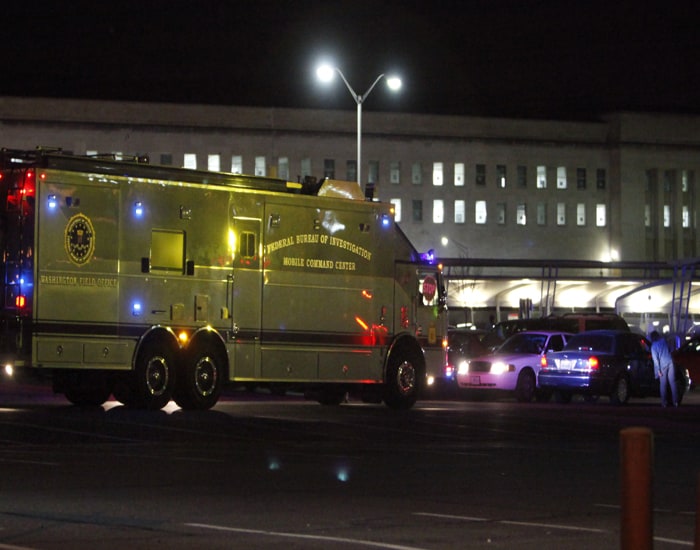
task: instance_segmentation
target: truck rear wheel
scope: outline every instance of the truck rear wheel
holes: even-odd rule
[[[415,404],[420,388],[420,381],[423,374],[422,361],[416,353],[409,350],[399,349],[392,352],[386,370],[384,396],[384,403],[392,409],[409,409]]]
[[[191,410],[204,410],[209,409],[215,405],[220,395],[224,380],[224,372],[225,359],[219,350],[197,347],[189,354],[180,374],[177,390],[174,397],[176,402],[181,408]]]

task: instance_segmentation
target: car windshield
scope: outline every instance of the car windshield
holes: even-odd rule
[[[567,343],[564,349],[566,351],[593,351],[605,353],[611,353],[614,348],[614,336],[607,334],[591,334],[581,333],[573,336]]]
[[[543,334],[535,334],[517,333],[504,342],[497,350],[498,353],[514,353],[537,354],[542,352],[546,343],[547,337]]]

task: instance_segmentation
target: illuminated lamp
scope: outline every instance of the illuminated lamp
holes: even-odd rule
[[[25,308],[26,304],[26,297],[23,295],[17,295],[15,299],[15,306],[19,309],[21,309]]]
[[[389,227],[391,223],[391,218],[389,215],[385,214],[383,215],[382,216],[381,221],[382,227]]]
[[[138,201],[134,203],[134,215],[139,218],[143,216],[144,211],[142,202]]]
[[[435,259],[434,249],[430,249],[429,251],[420,255],[421,260],[425,261],[429,263],[433,263]]]
[[[58,204],[57,197],[55,194],[50,194],[49,196],[48,194],[48,199],[47,204],[49,209],[52,210],[56,208]]]
[[[597,357],[593,356],[590,356],[587,362],[589,370],[595,371],[599,370],[599,361]]]
[[[140,316],[142,311],[142,307],[140,303],[141,302],[134,302],[132,305],[132,315],[136,316]]]

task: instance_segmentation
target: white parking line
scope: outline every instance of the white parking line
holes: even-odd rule
[[[327,542],[331,542],[348,543],[363,546],[393,550],[427,550],[422,548],[409,546],[391,544],[358,539],[353,539],[341,537],[335,537],[284,532],[239,528],[197,523],[186,523],[187,526],[220,531],[262,535],[263,536],[312,540]]]
[[[527,522],[508,520],[494,520],[486,518],[433,513],[419,512],[415,512],[413,515],[474,522],[490,522],[503,524],[552,529],[557,529],[584,532],[597,533],[608,533],[609,531],[601,529],[589,528],[568,525],[531,522]],[[660,542],[682,546],[693,546],[695,542],[676,539],[654,536],[653,541]],[[611,505],[596,504],[595,506],[610,508],[619,508],[619,506]]]
[[[557,529],[575,531],[595,533],[606,533],[606,530],[568,525],[518,521],[508,520],[494,520],[486,518],[482,518],[431,513],[419,512],[415,512],[414,515],[440,518],[447,519],[455,519],[464,521],[479,522],[489,522],[504,524],[553,529]]]

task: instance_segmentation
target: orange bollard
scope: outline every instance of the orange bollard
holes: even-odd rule
[[[622,429],[620,433],[621,465],[621,550],[651,550],[653,546],[652,487],[653,435],[650,429],[639,427]]]

